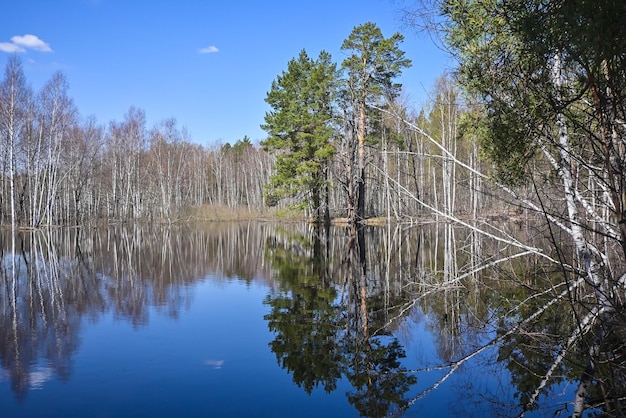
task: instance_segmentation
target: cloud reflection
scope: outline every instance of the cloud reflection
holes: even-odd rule
[[[38,370],[31,372],[28,379],[29,383],[29,387],[36,390],[43,389],[43,385],[49,380],[50,380],[53,375],[53,369],[46,367],[42,367]]]
[[[221,369],[224,363],[224,360],[206,360],[205,359],[204,364],[213,368],[214,369]]]

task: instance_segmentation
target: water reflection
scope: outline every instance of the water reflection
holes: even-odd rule
[[[7,236],[1,237],[0,281],[0,360],[3,371],[1,376],[10,381],[16,396],[23,399],[29,389],[41,387],[42,382],[54,375],[63,380],[68,380],[72,373],[72,358],[79,346],[79,336],[83,317],[94,323],[107,312],[138,327],[149,324],[148,309],[153,306],[175,319],[193,298],[189,285],[210,275],[219,281],[235,277],[248,283],[254,280],[268,280],[269,268],[264,265],[262,249],[269,228],[247,224],[214,225],[210,230],[190,226],[173,228],[122,226],[103,229],[55,229],[47,231],[23,231],[16,237],[17,251],[11,252],[12,244]]]
[[[573,346],[571,337],[582,324],[581,318],[594,307],[585,304],[584,293],[566,296],[570,288],[561,269],[524,249],[515,248],[475,229],[459,228],[450,224],[435,224],[411,230],[396,228],[364,228],[357,231],[311,229],[300,234],[272,236],[266,248],[280,286],[265,301],[273,309],[266,318],[275,338],[270,346],[280,364],[291,374],[295,383],[309,393],[318,386],[333,391],[340,376],[347,378],[353,388],[346,396],[362,416],[401,415],[437,390],[445,390],[449,398],[454,387],[458,401],[449,403],[449,413],[458,416],[483,416],[566,415],[589,409],[609,416],[624,416],[625,375],[624,315],[619,311],[603,319],[582,345]],[[417,323],[426,321],[435,350],[416,359],[406,359],[406,350],[424,336],[411,334]],[[510,224],[495,232],[501,236],[516,237],[522,242],[536,242],[541,236],[535,225]],[[420,376],[431,383],[418,385]]]
[[[361,416],[382,416],[405,405],[404,395],[416,380],[400,362],[405,353],[398,339],[387,333],[370,334],[370,328],[381,327],[385,319],[384,305],[389,295],[382,290],[380,280],[368,277],[366,233],[364,229],[350,231],[343,241],[345,250],[331,253],[321,250],[330,247],[330,230],[317,227],[312,230],[311,240],[304,234],[286,237],[274,236],[268,241],[267,252],[278,282],[278,289],[268,296],[265,303],[271,307],[271,312],[266,317],[269,329],[276,335],[270,346],[280,365],[292,374],[294,382],[308,393],[319,386],[328,392],[335,390],[339,379],[344,375],[354,388],[346,396]]]
[[[38,387],[53,374],[64,380],[69,378],[71,371],[70,355],[77,349],[81,311],[86,308],[74,302],[82,284],[89,280],[81,274],[77,262],[60,257],[56,246],[43,236],[38,236],[32,241],[20,240],[21,254],[3,252],[1,270],[2,284],[0,291],[0,357],[4,373],[11,382],[12,387],[18,397],[23,398],[29,388]],[[40,360],[45,360],[47,367],[41,367]]]
[[[72,376],[73,358],[80,348],[81,329],[109,314],[140,329],[148,326],[155,309],[175,321],[194,303],[194,282],[240,280],[248,286],[261,283],[267,291],[265,321],[270,334],[269,350],[292,382],[307,394],[340,392],[358,415],[378,417],[411,414],[434,403],[439,415],[473,416],[568,415],[582,408],[609,416],[624,416],[626,393],[626,321],[621,311],[607,313],[597,328],[575,346],[568,342],[584,316],[595,309],[579,290],[569,286],[577,277],[563,281],[563,271],[530,254],[468,228],[436,223],[414,227],[319,228],[308,225],[274,225],[261,222],[167,227],[128,225],[96,229],[62,229],[22,232],[13,244],[6,235],[0,238],[0,379],[8,379],[17,398],[24,400],[29,389],[37,389],[53,378],[68,381]],[[542,235],[533,225],[502,225],[498,233],[530,243]],[[222,357],[204,357],[202,365],[219,373],[228,368]],[[444,391],[446,400],[432,401],[434,394]],[[525,407],[534,396],[540,399],[532,408]]]

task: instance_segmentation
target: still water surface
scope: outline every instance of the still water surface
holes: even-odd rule
[[[437,368],[495,336],[497,319],[483,292],[465,286],[447,287],[444,295],[433,296],[438,282],[454,269],[457,277],[472,255],[455,256],[453,260],[440,249],[451,243],[467,246],[467,236],[422,228],[367,228],[357,243],[340,227],[319,233],[307,225],[279,225],[260,223],[234,223],[166,228],[132,226],[22,233],[14,244],[5,236],[3,241],[0,339],[0,403],[3,417],[213,417],[510,416],[520,412],[506,362],[497,361],[497,347],[486,348],[439,384],[451,368]],[[545,398],[569,398],[574,387],[566,382],[552,387]],[[419,281],[422,300],[406,290]],[[484,242],[483,251],[492,251]]]

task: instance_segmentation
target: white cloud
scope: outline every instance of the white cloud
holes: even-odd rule
[[[198,52],[202,54],[211,53],[215,53],[219,51],[219,50],[217,47],[213,46],[208,46],[210,47],[206,47],[199,50]]]
[[[27,34],[23,36],[12,36],[11,41],[15,44],[23,47],[45,52],[53,52],[49,45],[34,35]]]
[[[53,52],[49,45],[34,35],[27,34],[22,36],[17,35],[10,38],[12,42],[0,42],[0,51],[10,53],[21,53],[26,52],[27,49],[30,49],[43,52]]]
[[[0,42],[0,51],[10,53],[21,52],[25,52],[25,49],[16,44],[7,42]]]

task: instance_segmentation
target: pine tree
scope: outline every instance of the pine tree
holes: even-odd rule
[[[317,60],[312,60],[303,49],[297,58],[290,60],[287,68],[272,84],[271,90],[267,94],[266,101],[273,109],[265,114],[265,124],[261,126],[270,136],[260,144],[267,151],[276,152],[275,172],[271,177],[266,192],[266,201],[272,206],[284,197],[294,197],[302,199],[301,205],[310,207],[318,220],[323,216],[328,220],[328,208],[326,202],[322,213],[322,194],[326,190],[328,167],[335,151],[331,141],[332,133],[331,122],[333,115],[333,104],[337,82],[336,65],[332,63],[330,54],[322,50]]]
[[[349,218],[351,222],[360,221],[365,218],[365,139],[367,131],[367,107],[371,104],[379,105],[382,100],[391,100],[399,94],[401,84],[394,83],[394,79],[400,75],[403,69],[410,66],[411,62],[397,46],[405,39],[401,34],[396,33],[389,38],[384,38],[380,29],[377,25],[371,22],[355,27],[349,37],[343,42],[341,49],[349,52],[349,56],[343,61],[342,68],[345,72],[344,97],[348,102],[354,120],[352,124],[356,129],[357,148],[357,152],[351,154],[356,156],[356,184],[357,190],[356,208],[349,208]]]

